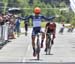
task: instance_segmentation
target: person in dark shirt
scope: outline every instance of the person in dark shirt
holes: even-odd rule
[[[19,37],[20,33],[20,20],[17,16],[15,23],[15,32],[17,32],[17,37]]]
[[[25,30],[25,34],[27,37],[28,27],[29,21],[27,20],[26,19],[24,23]]]

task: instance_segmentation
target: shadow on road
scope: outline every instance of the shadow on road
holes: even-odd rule
[[[12,41],[6,41],[0,44],[0,49],[1,49],[8,43]]]
[[[38,59],[40,60],[34,59],[27,59],[32,62],[35,61],[39,62],[37,61],[43,61],[43,59]]]
[[[43,54],[46,55],[55,55],[51,53],[52,54]]]

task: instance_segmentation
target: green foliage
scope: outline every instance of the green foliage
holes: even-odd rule
[[[20,24],[21,27],[24,28],[24,21],[21,21]]]
[[[58,5],[61,7],[63,7],[63,8],[67,6],[64,2],[62,2]]]
[[[59,8],[63,8],[67,7],[66,3],[64,1],[60,2],[59,0],[57,2],[53,3],[49,2],[51,3],[46,3],[42,0],[42,3],[41,0],[33,0],[33,5],[30,5],[29,1],[31,0],[1,0],[0,2],[3,2],[4,6],[3,7],[5,8],[1,9],[3,12],[4,13],[7,11],[8,7],[20,7],[23,11],[21,15],[24,16],[29,15],[33,13],[33,9],[38,6],[39,7],[42,9],[42,13],[40,13],[46,16],[50,16],[59,15],[60,17],[56,19],[57,22],[61,22],[61,20],[63,20],[67,23],[68,22],[74,21],[75,20],[74,16],[75,17],[74,13],[72,11],[68,11],[68,13],[66,10],[62,11],[64,10],[60,11]],[[54,8],[53,9],[53,7],[54,7]],[[58,8],[57,9],[57,7],[58,7]]]
[[[74,20],[69,23],[75,27],[75,21]]]
[[[71,19],[70,24],[72,24],[75,28],[75,15],[73,15]]]
[[[41,25],[43,27],[45,27],[47,22],[42,22]]]

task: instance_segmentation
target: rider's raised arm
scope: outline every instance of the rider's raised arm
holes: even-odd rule
[[[20,19],[24,20],[28,20],[33,17],[32,16],[32,15],[24,17],[20,17]]]
[[[57,18],[55,16],[51,16],[50,18],[49,16],[49,20],[50,20]]]
[[[54,16],[48,17],[42,16],[42,18],[49,21],[50,20],[54,19],[56,17]]]

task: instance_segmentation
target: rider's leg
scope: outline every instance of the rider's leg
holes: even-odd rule
[[[32,42],[33,52],[33,56],[36,56],[35,49],[35,36],[32,36]]]
[[[28,27],[29,26],[25,25],[25,35],[27,35]]]
[[[26,33],[28,30],[28,26],[26,26]]]
[[[45,35],[42,31],[42,36],[41,40],[42,38],[41,43],[41,48],[43,48],[43,43],[45,36]]]
[[[32,45],[34,51],[35,49],[35,36],[32,36]]]
[[[53,33],[52,44],[53,45],[54,44],[55,34],[56,33]]]
[[[32,35],[32,42],[33,52],[33,56],[36,56],[35,49],[35,35]]]

